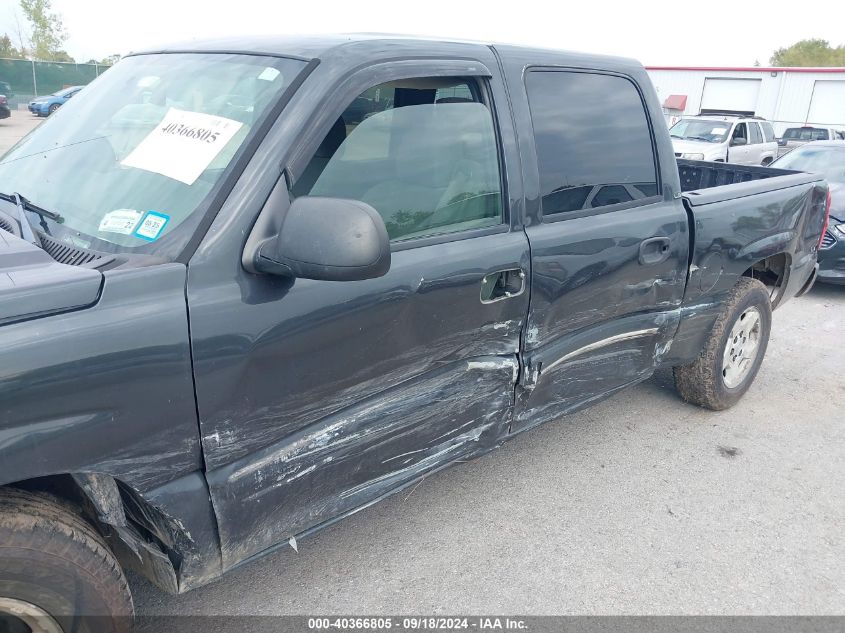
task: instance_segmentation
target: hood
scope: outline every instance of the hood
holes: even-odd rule
[[[91,305],[97,301],[102,284],[102,274],[97,270],[58,263],[44,250],[0,228],[0,326],[10,322],[62,312]]]
[[[840,183],[828,182],[831,196],[830,219],[832,224],[845,222],[845,183]]]
[[[708,153],[718,149],[720,144],[702,141],[675,139],[671,139],[675,152],[680,153]]]

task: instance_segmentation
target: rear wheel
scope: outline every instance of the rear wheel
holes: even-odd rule
[[[748,390],[761,366],[769,340],[772,313],[769,292],[761,282],[743,276],[731,291],[720,315],[716,320],[711,334],[698,358],[692,363],[674,368],[676,389],[685,401],[710,409],[721,410],[733,406]]]
[[[127,633],[131,630],[133,605],[128,585],[119,564],[99,533],[67,504],[49,495],[8,488],[0,490],[0,633]]]

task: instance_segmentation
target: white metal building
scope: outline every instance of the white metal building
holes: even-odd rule
[[[758,67],[736,68],[714,67],[661,67],[646,68],[663,104],[667,120],[671,123],[680,116],[711,112],[729,112],[760,116],[773,122],[778,137],[788,127],[807,125],[827,126],[845,130],[845,68],[770,68]]]

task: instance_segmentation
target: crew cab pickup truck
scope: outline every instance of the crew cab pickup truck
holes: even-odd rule
[[[167,592],[185,592],[281,545],[297,547],[302,538],[456,461],[481,455],[531,427],[561,418],[651,376],[659,367],[674,367],[680,397],[713,410],[731,406],[747,391],[764,359],[774,308],[810,287],[826,216],[827,184],[817,176],[784,170],[676,160],[658,99],[641,65],[631,60],[506,46],[358,36],[214,41],[128,55],[0,159],[0,610],[10,619],[51,618],[58,630],[126,630],[133,604],[122,570],[134,567]],[[365,116],[355,103],[369,100]]]

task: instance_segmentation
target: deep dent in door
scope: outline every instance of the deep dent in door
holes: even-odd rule
[[[319,524],[354,512],[401,488],[402,484],[461,458],[473,457],[496,447],[508,430],[519,365],[516,356],[484,356],[454,363],[393,388],[336,415],[330,415],[257,453],[232,463],[216,473],[227,495],[213,499],[218,513],[236,513],[246,523],[258,522],[248,539],[228,532],[226,522],[220,525],[220,535],[224,568],[229,567],[279,542],[283,542]],[[255,512],[264,496],[277,493],[285,488],[283,506],[278,513]],[[339,494],[336,483],[339,479],[344,482]]]

